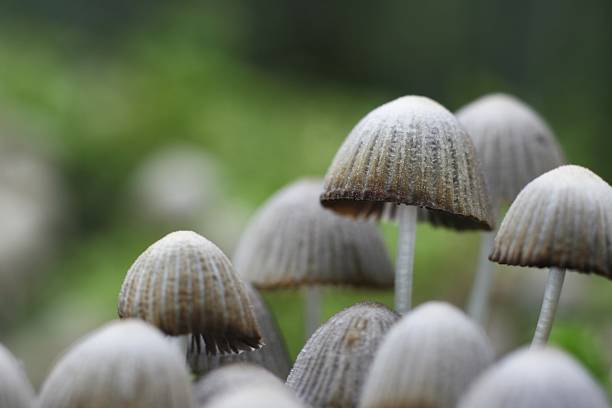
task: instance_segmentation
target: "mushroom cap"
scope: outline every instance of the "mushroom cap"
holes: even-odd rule
[[[291,184],[274,194],[258,211],[240,240],[234,259],[237,271],[255,286],[266,289],[304,285],[329,284],[374,287],[391,287],[394,281],[394,272],[383,242],[375,224],[362,220],[355,221],[340,216],[322,207],[318,199],[322,184],[317,180],[303,179]]]
[[[457,111],[456,116],[473,140],[486,180],[491,201],[497,206],[503,203],[511,203],[526,184],[538,176],[563,164],[564,160],[562,152],[551,129],[537,113],[523,102],[512,96],[504,94],[490,94],[479,98]]]
[[[324,206],[346,215],[379,217],[384,213],[386,203],[413,205],[428,209],[435,223],[459,229],[477,229],[490,230],[494,224],[484,181],[471,139],[452,113],[436,102],[426,97],[414,96],[405,96],[382,105],[365,116],[350,133],[337,153],[327,173],[321,201]]]
[[[200,338],[202,338],[208,354],[237,352],[259,348],[261,336],[244,283],[235,272],[229,260],[218,247],[204,237],[189,231],[177,231],[169,234],[149,247],[135,262],[129,270],[124,281],[119,295],[118,314],[120,318],[139,318],[151,323],[170,335],[193,334],[192,346],[200,352]]]
[[[585,273],[592,272],[612,279],[612,187],[589,170],[579,166],[567,165],[550,171],[540,176],[528,184],[519,194],[508,211],[498,231],[490,259],[501,264],[540,267],[556,267],[570,269]]]
[[[494,353],[491,345],[483,330],[456,307],[442,302],[428,302],[416,308],[394,325],[384,339],[377,352],[363,389],[360,407],[414,407],[453,408],[470,383],[489,365],[493,362]]]
[[[213,399],[206,406],[206,408],[269,408],[273,407],[292,408],[305,408],[295,396],[282,384],[267,384],[263,385],[251,385],[245,386],[231,393],[225,393]]]
[[[259,349],[238,354],[211,355],[207,355],[200,353],[195,353],[191,350],[188,350],[187,359],[190,363],[192,370],[198,374],[204,374],[216,368],[229,364],[239,362],[252,363],[265,368],[276,375],[281,379],[285,380],[291,368],[291,361],[282,335],[273,315],[269,310],[260,294],[250,284],[246,284],[247,292],[252,303],[256,319],[263,337],[263,341],[264,345]]]
[[[533,348],[520,350],[512,353],[488,369],[475,381],[466,394],[462,398],[458,408],[572,408],[576,407],[595,408],[610,408],[603,392],[582,366],[567,354],[559,350],[548,348]]]
[[[191,388],[189,375],[182,355],[158,330],[142,321],[134,320],[112,322],[87,335],[70,348],[59,360],[44,383],[40,394],[39,403],[41,408],[78,408],[82,407],[95,408],[117,407],[144,408],[182,408],[191,406]]]
[[[33,406],[35,399],[34,391],[20,364],[4,346],[0,343],[0,406],[10,408],[29,408]]]
[[[362,386],[377,349],[390,327],[399,319],[399,315],[379,303],[363,302],[350,307],[334,315],[312,335],[300,353],[287,380],[287,385],[295,391],[298,397],[308,405],[314,407],[353,407],[357,406]]]

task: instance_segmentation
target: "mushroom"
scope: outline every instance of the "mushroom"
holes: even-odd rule
[[[397,204],[397,208],[391,207],[389,214],[399,219],[398,252],[395,279],[396,311],[406,313],[411,308],[412,275],[417,207],[427,208],[430,220],[434,223],[458,229],[490,230],[494,224],[483,178],[481,174],[473,145],[468,135],[452,113],[433,100],[418,96],[406,96],[385,104],[374,110],[362,119],[351,132],[337,153],[326,175],[324,189],[320,198],[323,205],[342,214],[357,217],[380,217],[389,207],[388,203]]]
[[[550,268],[541,310],[532,344],[541,345],[547,342],[553,323],[565,275],[566,268],[585,273],[595,273],[612,280],[612,187],[588,169],[569,164],[550,171],[540,176],[528,184],[519,194],[504,218],[495,239],[494,247],[489,259],[502,264]]]
[[[364,408],[385,407],[405,407],[454,408],[460,397],[475,378],[489,365],[493,362],[493,349],[484,331],[457,308],[449,304],[441,302],[428,302],[416,308],[394,325],[384,339],[378,350],[364,386],[360,406]]]
[[[216,398],[212,399],[206,408],[242,408],[246,407],[253,408],[269,408],[273,407],[292,408],[305,408],[295,396],[291,394],[287,388],[283,384],[275,385],[268,384],[264,385],[255,385],[243,387],[231,393],[225,393]]]
[[[10,408],[29,408],[33,406],[35,399],[34,391],[20,364],[4,346],[0,344],[0,406]]]
[[[287,380],[287,385],[294,390],[299,398],[310,407],[353,407],[357,406],[362,386],[377,349],[388,329],[398,320],[399,316],[382,304],[366,302],[359,303],[336,314],[317,330],[300,352]]]
[[[123,408],[183,408],[192,406],[190,378],[183,358],[176,348],[157,330],[145,322],[130,319],[130,320],[112,322],[87,335],[70,348],[59,360],[43,384],[39,400],[40,408],[104,408],[108,407]]]
[[[155,325],[165,333],[172,336],[191,334],[191,348],[199,354],[203,340],[207,354],[227,353],[260,348],[261,336],[244,283],[235,272],[229,260],[218,247],[205,238],[191,231],[177,231],[169,234],[149,247],[135,262],[129,270],[122,285],[119,297],[118,314],[120,318],[140,318]]]
[[[237,271],[257,288],[267,289],[302,286],[307,287],[306,328],[307,338],[318,327],[320,316],[317,287],[321,285],[347,285],[357,287],[390,287],[393,283],[393,270],[383,242],[376,228],[371,222],[349,220],[323,208],[318,199],[321,188],[320,180],[302,179],[291,184],[276,193],[258,210],[238,244],[234,259]]]
[[[537,113],[523,102],[512,96],[504,94],[490,94],[477,99],[460,109],[456,115],[473,140],[483,171],[493,207],[493,213],[497,216],[502,206],[511,204],[523,187],[536,177],[563,164],[564,160],[562,152],[551,129]],[[482,232],[480,259],[469,300],[467,309],[470,316],[481,324],[486,322],[490,290],[493,278],[493,264],[487,259],[493,245],[495,232]]]
[[[190,363],[192,370],[199,375],[204,374],[218,367],[237,362],[246,362],[260,365],[284,380],[286,379],[291,367],[291,362],[285,344],[283,337],[273,316],[268,309],[260,294],[248,283],[245,286],[250,299],[253,305],[253,309],[258,324],[262,333],[264,345],[259,349],[238,354],[208,355],[200,353],[194,353],[193,350],[188,350],[187,359]]]
[[[572,408],[578,407],[589,408],[609,408],[605,394],[582,366],[567,354],[557,349],[545,348],[519,350],[510,354],[484,372],[474,383],[460,401],[459,408],[559,408],[563,407]]]

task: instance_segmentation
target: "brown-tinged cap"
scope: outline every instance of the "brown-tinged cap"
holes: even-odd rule
[[[380,217],[384,213],[386,203],[411,205],[429,209],[435,223],[459,229],[473,229],[490,230],[494,224],[483,178],[471,139],[452,113],[436,102],[428,98],[419,96],[405,96],[385,104],[366,115],[351,132],[337,153],[327,173],[321,201],[324,206],[343,214],[358,217]]]
[[[194,334],[192,346],[200,353],[202,339],[208,354],[237,352],[259,348],[261,337],[244,283],[235,272],[229,260],[218,247],[204,237],[189,231],[177,231],[169,234],[149,247],[135,262],[127,273],[119,295],[118,313],[120,318],[139,318],[151,323],[170,335]]]
[[[394,275],[391,263],[382,240],[375,225],[365,220],[352,220],[338,215],[322,207],[319,201],[321,183],[317,180],[300,180],[289,185],[275,194],[259,209],[239,242],[234,259],[236,268],[243,278],[259,288],[272,288],[327,284],[373,287],[389,287],[393,285]]]
[[[546,123],[536,112],[523,102],[512,96],[504,94],[490,94],[477,99],[457,111],[456,116],[471,137],[479,157],[491,200],[495,204],[511,203],[526,184],[538,176],[563,164],[564,160],[561,149],[552,131]]]
[[[497,233],[490,260],[503,264],[538,267],[554,267],[565,268],[585,273],[592,272],[612,279],[612,187],[588,169],[573,165],[566,165],[550,171],[540,176],[528,184],[519,194],[508,211]]]

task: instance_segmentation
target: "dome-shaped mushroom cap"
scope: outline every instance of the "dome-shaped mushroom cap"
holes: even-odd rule
[[[40,408],[110,408],[183,408],[192,406],[190,378],[181,353],[155,328],[141,321],[134,320],[112,322],[86,336],[74,345],[60,358],[43,385],[39,400]]]
[[[551,130],[542,118],[527,105],[513,96],[502,94],[493,94],[483,96],[460,109],[456,114],[459,121],[471,136],[478,154],[489,190],[491,200],[496,204],[511,203],[523,187],[530,181],[540,175],[563,164],[563,154]]]
[[[297,398],[282,384],[274,385],[270,384],[255,386],[245,386],[231,393],[225,393],[210,401],[205,408],[305,408]]]
[[[240,241],[234,259],[237,271],[247,280],[257,287],[264,288],[286,287],[308,284],[336,284],[357,286],[382,287],[392,286],[394,279],[393,269],[383,242],[374,224],[362,220],[354,221],[338,215],[321,207],[319,200],[322,184],[316,180],[299,180],[280,190],[265,203],[255,216]]]
[[[306,404],[313,407],[353,407],[357,406],[362,386],[377,349],[387,331],[400,317],[382,304],[363,302],[355,305],[336,314],[316,331],[308,341],[300,353],[286,382]]]
[[[243,283],[235,272],[228,258],[212,242],[193,232],[181,231],[169,234],[149,247],[135,262],[128,272],[122,286],[119,298],[118,313],[121,318],[133,317],[142,319],[153,324],[169,335],[193,334],[194,346],[200,352],[200,335],[209,354],[236,352],[258,348],[261,337],[247,292]]]
[[[282,335],[274,318],[259,293],[250,285],[246,283],[247,292],[252,303],[254,312],[263,337],[263,341],[264,345],[259,349],[238,354],[211,355],[207,355],[200,353],[195,353],[191,350],[188,350],[187,358],[191,365],[192,370],[198,374],[202,374],[224,365],[232,363],[241,362],[253,363],[269,370],[280,378],[285,380],[291,368],[291,362]]]
[[[230,394],[246,386],[263,386],[270,385],[283,387],[283,383],[272,373],[261,367],[246,363],[233,363],[213,370],[200,380],[193,385],[194,401],[198,407],[206,406],[213,399],[224,394]]]
[[[35,400],[34,392],[30,383],[22,369],[19,363],[5,347],[0,344],[0,407],[15,408],[28,408],[32,407]]]
[[[361,407],[375,407],[454,408],[459,398],[466,390],[469,385],[486,367],[492,363],[494,354],[490,343],[483,330],[458,309],[450,304],[439,302],[428,302],[416,308],[392,327],[377,352],[362,392]]]
[[[593,272],[612,279],[612,187],[592,172],[580,166],[567,165],[548,172],[529,183],[520,193],[509,209],[496,236],[494,247],[490,260],[500,263],[525,266],[566,268],[586,273]]]
[[[453,114],[436,102],[426,97],[405,96],[385,104],[374,110],[362,119],[351,132],[337,153],[327,173],[321,201],[323,205],[341,213],[356,216],[381,216],[386,203],[404,204],[428,208],[430,216],[439,223],[459,229],[491,229],[494,224],[483,178],[472,141]]]
[[[536,348],[519,350],[511,354],[487,370],[475,381],[466,394],[462,398],[458,408],[610,408],[604,393],[590,376],[575,360],[565,353],[555,349]]]

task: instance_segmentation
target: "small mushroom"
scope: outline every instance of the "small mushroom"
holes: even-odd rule
[[[29,408],[33,406],[35,399],[34,391],[20,364],[6,348],[0,344],[0,407],[15,408]]]
[[[380,217],[389,203],[399,206],[391,210],[399,219],[398,253],[395,278],[396,310],[401,313],[407,312],[411,307],[412,276],[417,207],[427,208],[431,222],[459,229],[490,230],[494,224],[484,182],[471,139],[452,113],[436,102],[425,97],[406,96],[385,104],[374,110],[362,119],[351,132],[337,153],[327,173],[321,203],[326,207],[345,215],[357,217]]]
[[[140,318],[156,326],[166,334],[174,336],[191,334],[191,349],[199,354],[202,340],[208,354],[227,353],[260,348],[261,337],[245,286],[227,258],[219,248],[202,236],[190,231],[180,231],[169,234],[149,247],[135,262],[127,273],[119,295],[118,314],[120,318]]]
[[[299,398],[310,407],[353,407],[357,406],[362,386],[377,349],[388,329],[398,320],[399,316],[382,304],[366,302],[359,303],[336,314],[317,330],[300,352],[287,380],[287,385],[294,390]]]
[[[441,302],[428,302],[416,308],[392,327],[380,346],[368,375],[363,391],[360,407],[367,408],[383,407],[454,408],[460,397],[475,378],[489,365],[493,362],[493,349],[484,331],[457,308],[449,304]]]
[[[567,354],[559,350],[546,348],[520,350],[512,353],[483,373],[473,384],[462,398],[458,408],[574,408],[609,408],[605,394],[582,366]]]
[[[282,335],[274,318],[260,295],[250,284],[245,284],[246,288],[253,306],[254,313],[262,334],[264,345],[259,349],[238,354],[208,355],[200,353],[194,353],[193,350],[188,350],[187,359],[190,363],[192,370],[199,375],[204,374],[218,367],[233,363],[240,362],[252,363],[265,368],[280,378],[284,380],[286,379],[291,367],[291,362]]]
[[[318,200],[322,185],[319,180],[303,179],[288,185],[273,196],[259,209],[240,240],[234,259],[237,271],[257,288],[268,289],[303,286],[307,286],[307,305],[306,332],[308,336],[318,327],[320,318],[317,287],[321,285],[346,285],[358,287],[390,287],[393,283],[393,270],[383,242],[374,224],[363,221],[349,220],[323,208]]]
[[[59,360],[43,384],[39,400],[40,408],[108,408],[187,408],[192,406],[190,378],[183,357],[158,330],[144,322],[132,319],[112,322],[91,333],[72,346]]]
[[[504,94],[490,94],[477,99],[460,109],[456,114],[459,121],[471,136],[480,160],[493,207],[493,214],[498,215],[501,205],[509,205],[527,183],[542,174],[563,164],[564,160],[561,149],[552,131],[546,123],[536,112],[523,102],[513,96]],[[490,290],[493,278],[493,264],[488,259],[495,236],[495,232],[482,232],[480,259],[467,309],[470,316],[482,324],[486,321]]]
[[[559,167],[540,176],[528,184],[519,194],[508,211],[495,238],[495,243],[490,259],[502,264],[550,268],[541,311],[532,345],[541,345],[547,342],[553,323],[565,275],[566,268],[585,273],[595,273],[612,280],[612,187],[592,172],[580,166],[570,165]]]
[[[282,384],[275,385],[268,384],[256,386],[256,385],[243,387],[231,393],[225,393],[210,401],[205,408],[273,408],[305,408],[295,396]]]

